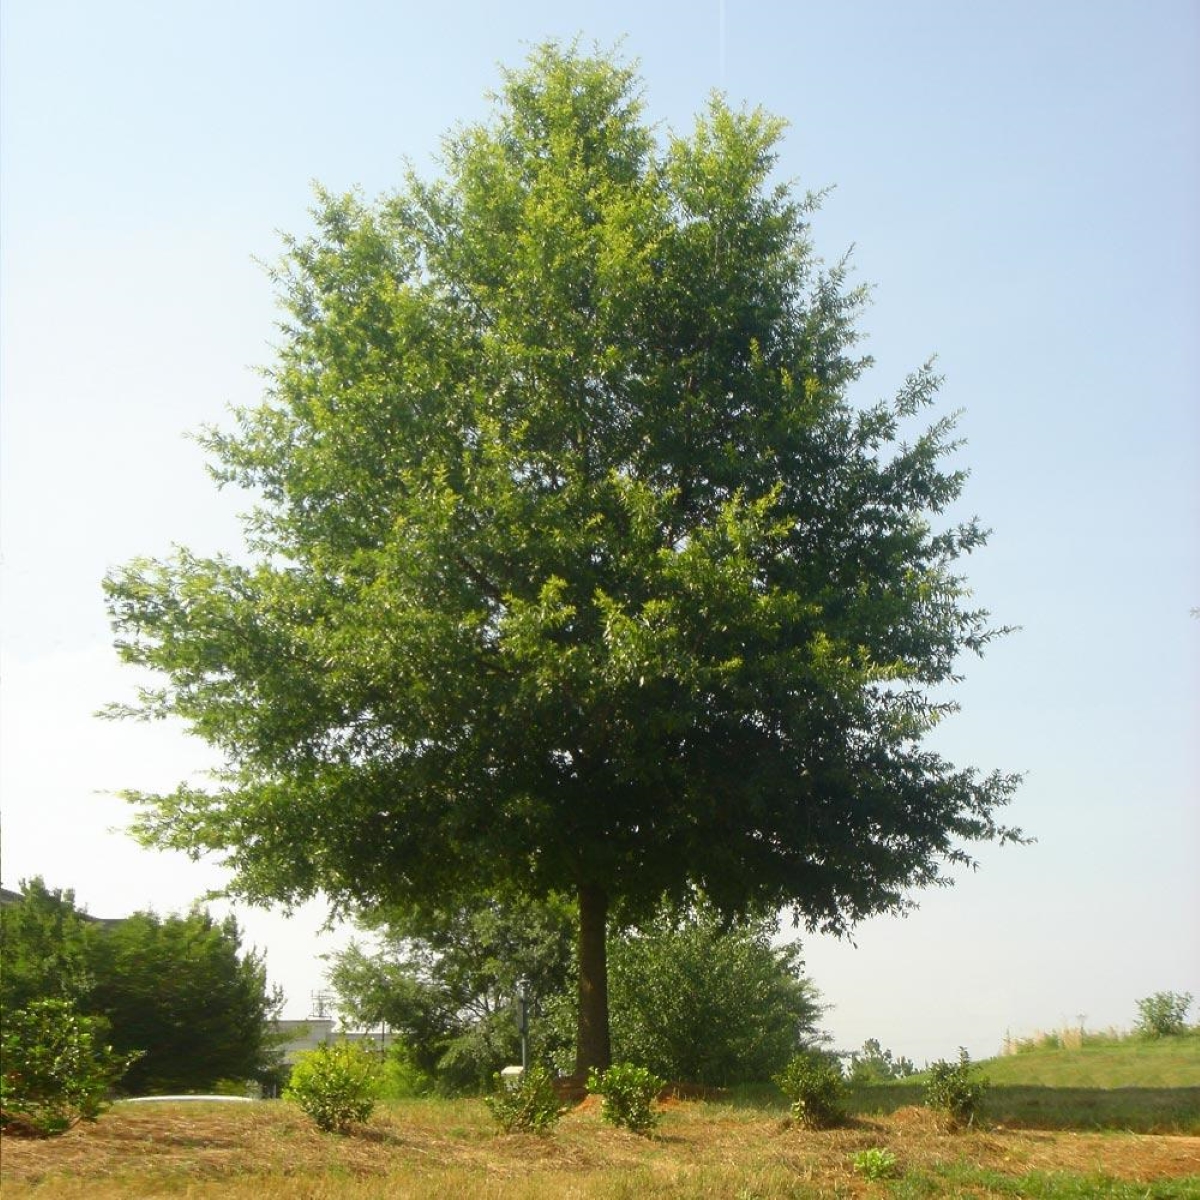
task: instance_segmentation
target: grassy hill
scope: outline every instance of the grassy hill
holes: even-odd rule
[[[1125,1038],[1084,1038],[1081,1046],[1070,1048],[1044,1044],[989,1060],[981,1066],[994,1085],[1009,1085],[1087,1088],[1200,1088],[1200,1034],[1189,1035],[1159,1039]]]
[[[1088,1037],[1071,1049],[1045,1041],[978,1064],[980,1073],[990,1081],[984,1107],[989,1120],[1015,1128],[1123,1129],[1144,1132],[1200,1134],[1200,1034],[1158,1039]],[[853,1087],[853,1107],[860,1113],[884,1113],[921,1102],[926,1077],[921,1074],[900,1082]]]

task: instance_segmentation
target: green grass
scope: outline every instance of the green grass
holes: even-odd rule
[[[1075,1050],[1046,1045],[978,1063],[978,1070],[991,1084],[985,1096],[986,1119],[993,1123],[1025,1128],[1123,1130],[1145,1133],[1178,1133],[1200,1135],[1200,1037],[1188,1036],[1155,1040],[1132,1038],[1088,1039]],[[906,1081],[852,1087],[852,1107],[861,1114],[886,1113],[922,1102],[925,1077],[917,1074]]]
[[[1059,1130],[1121,1130],[1142,1133],[1167,1133],[1200,1136],[1200,1088],[1079,1088],[1001,1085],[993,1084],[985,1094],[983,1104],[984,1118],[988,1123],[1020,1128]],[[851,1088],[851,1110],[859,1115],[886,1114],[923,1102],[923,1085],[906,1082],[869,1085]]]
[[[994,1084],[1029,1085],[1080,1088],[1200,1088],[1200,1036],[1189,1035],[1162,1039],[1087,1039],[1076,1049],[1040,1047],[998,1057],[980,1065]]]
[[[1200,1193],[1200,1174],[1180,1178],[1131,1182],[1100,1173],[1048,1172],[1034,1171],[1021,1176],[1012,1176],[966,1163],[958,1163],[908,1173],[890,1185],[889,1194],[899,1200],[915,1200],[926,1197],[952,1195],[1015,1196],[1027,1200],[1192,1200]]]

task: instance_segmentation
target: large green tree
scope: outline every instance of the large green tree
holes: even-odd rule
[[[6,894],[0,905],[0,1013],[14,1011],[40,1000],[62,1000],[74,1005],[84,1004],[94,985],[94,948],[101,926],[76,906],[73,890],[49,889],[40,876],[20,883],[20,892]]]
[[[273,1053],[268,1027],[282,1005],[282,995],[268,987],[263,956],[242,950],[240,932],[233,916],[219,921],[200,908],[186,914],[162,917],[143,911],[111,924],[96,941],[94,959],[96,981],[83,1010],[107,1018],[114,1048],[120,1052],[141,1051],[122,1079],[122,1088],[135,1093],[209,1090],[221,1082],[253,1080],[272,1065]]]
[[[21,892],[0,907],[0,1012],[10,1013],[44,1000],[66,1000],[85,1016],[105,1018],[106,1036],[120,1053],[137,1055],[120,1083],[126,1091],[205,1090],[223,1080],[247,1080],[259,1076],[276,1058],[267,1027],[283,1003],[279,991],[268,987],[263,956],[242,948],[240,930],[232,917],[219,922],[203,910],[163,917],[144,911],[120,920],[97,920],[75,906],[73,891],[47,888],[40,877],[21,884]]]
[[[901,444],[898,427],[931,402],[938,380],[919,369],[891,402],[856,408],[849,391],[868,364],[854,349],[862,293],[816,260],[808,236],[811,202],[771,178],[782,121],[714,99],[691,133],[655,141],[630,68],[549,44],[504,78],[493,117],[446,140],[442,180],[416,178],[376,202],[321,194],[312,235],[289,241],[277,278],[286,319],[265,402],[206,438],[217,480],[255,493],[243,557],[139,559],[105,581],[122,657],[161,674],[140,711],[179,717],[225,755],[220,784],[142,798],[141,833],[151,844],[225,856],[235,894],[293,901],[323,891],[336,903],[439,903],[496,888],[579,898],[579,1069],[609,1060],[604,929],[611,906],[631,913],[697,886],[725,913],[787,905],[809,926],[841,931],[867,915],[904,906],[909,889],[936,883],[972,842],[1011,836],[996,820],[1014,779],[955,767],[922,743],[944,712],[961,651],[981,649],[991,635],[987,614],[972,608],[956,563],[984,539],[978,523],[938,520],[961,490],[948,417]]]

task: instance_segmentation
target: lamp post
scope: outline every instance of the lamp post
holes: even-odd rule
[[[516,983],[517,1019],[521,1042],[521,1066],[523,1076],[528,1068],[528,1036],[530,997],[529,992],[529,981],[524,978],[519,978]]]

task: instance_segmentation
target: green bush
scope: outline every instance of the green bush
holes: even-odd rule
[[[222,1080],[257,1080],[267,1083],[278,1068],[268,1028],[282,1003],[282,994],[267,986],[265,962],[257,952],[242,952],[240,932],[233,917],[219,921],[203,910],[165,917],[142,911],[120,921],[96,922],[76,905],[72,891],[49,890],[40,878],[21,882],[22,896],[0,906],[0,943],[3,947],[3,969],[0,973],[0,1012],[14,1012],[36,1000],[57,999],[71,1002],[80,1015],[103,1018],[114,1050],[131,1058],[121,1089],[132,1095],[215,1091]]]
[[[864,1150],[854,1155],[852,1161],[853,1170],[869,1180],[875,1181],[891,1177],[896,1173],[897,1159],[893,1152],[885,1148],[876,1147]]]
[[[284,1098],[295,1102],[325,1131],[346,1133],[353,1124],[365,1122],[372,1113],[381,1084],[380,1064],[374,1053],[360,1044],[342,1041],[322,1045],[300,1058],[293,1069]]]
[[[652,1107],[665,1082],[645,1068],[628,1063],[617,1063],[600,1074],[593,1068],[589,1074],[587,1084],[589,1093],[602,1095],[603,1099],[601,1114],[604,1119],[616,1125],[625,1127],[637,1133],[648,1133],[657,1123],[659,1115]]]
[[[495,1078],[496,1091],[484,1099],[493,1116],[505,1132],[529,1132],[546,1133],[557,1123],[564,1109],[553,1086],[553,1078],[549,1070],[542,1066],[534,1066],[527,1069],[517,1081],[505,1082],[498,1074]]]
[[[815,1032],[822,1010],[816,989],[804,975],[799,943],[776,945],[777,926],[773,919],[728,923],[710,907],[699,901],[682,909],[666,907],[646,926],[614,936],[608,950],[608,993],[612,1016],[612,1045],[615,1059],[639,1063],[663,1078],[719,1087],[764,1080],[781,1069]]]
[[[1136,1026],[1137,1031],[1144,1036],[1155,1038],[1182,1035],[1186,1030],[1186,1015],[1194,997],[1189,993],[1178,993],[1166,991],[1136,1001],[1140,1016]]]
[[[988,1085],[987,1078],[972,1078],[974,1067],[965,1048],[960,1048],[959,1060],[954,1064],[941,1059],[929,1067],[925,1095],[925,1104],[937,1114],[949,1129],[968,1127],[981,1115],[983,1097]]]
[[[790,1101],[792,1115],[799,1124],[808,1129],[827,1129],[843,1124],[848,1116],[845,1084],[839,1064],[832,1056],[814,1051],[808,1051],[794,1056],[783,1071],[775,1077],[775,1082]]]
[[[108,1093],[138,1054],[118,1055],[102,1042],[104,1021],[79,1015],[67,1001],[50,999],[30,1003],[26,1008],[5,1013],[0,1046],[0,1125],[8,1132],[45,1137],[63,1133],[79,1120],[94,1121],[107,1105]]]

